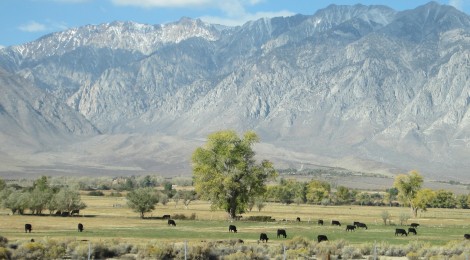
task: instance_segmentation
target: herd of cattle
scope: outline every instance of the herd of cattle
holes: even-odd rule
[[[400,228],[395,229],[395,236],[401,235],[401,236],[405,235],[406,236],[411,233],[417,235],[417,229],[420,225],[417,223],[411,223],[408,231],[404,229]],[[346,225],[346,232],[350,231],[354,231],[358,228],[363,228],[367,230],[368,228],[366,224],[361,222],[353,222],[353,225]],[[277,238],[284,237],[282,238],[287,238],[287,233],[285,229],[277,229]],[[170,226],[176,226],[176,220],[170,219],[170,215],[164,215],[162,219],[168,219],[167,223]],[[269,239],[266,233],[261,233],[258,242],[265,242],[267,243]],[[329,241],[326,235],[320,234],[317,238],[318,243],[325,241]],[[29,224],[25,224],[25,232],[31,233],[32,229],[32,225],[28,223]],[[237,227],[234,225],[229,225],[229,232],[237,233]],[[336,220],[332,220],[331,223],[332,226],[341,226],[340,222]],[[84,225],[80,222],[78,225],[78,231],[83,233]],[[470,234],[464,234],[464,239],[470,239]],[[320,219],[317,223],[319,225],[323,225],[324,221]],[[300,222],[300,218],[297,217],[297,221]]]

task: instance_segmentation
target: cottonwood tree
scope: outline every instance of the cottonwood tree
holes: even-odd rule
[[[136,212],[140,213],[140,217],[143,219],[145,214],[154,210],[157,203],[158,203],[159,199],[155,191],[151,188],[138,188],[128,193],[126,197],[128,206]]]
[[[59,210],[63,212],[68,212],[70,213],[74,210],[80,210],[86,208],[86,204],[81,201],[81,197],[79,192],[78,189],[68,187],[64,187],[60,189],[60,190],[55,196],[55,200],[58,211]]]
[[[312,180],[307,184],[306,191],[306,198],[308,202],[316,204],[320,204],[325,199],[327,199],[330,193],[331,189],[331,187],[329,183],[322,181],[316,180]]]
[[[413,202],[416,208],[422,211],[426,211],[427,209],[431,204],[436,196],[435,192],[433,190],[426,188],[418,191],[414,199],[413,198]]]
[[[192,161],[195,190],[201,197],[210,201],[213,209],[224,209],[229,214],[231,218],[235,218],[237,214],[244,212],[247,208],[249,198],[263,194],[266,190],[266,181],[276,176],[276,172],[273,167],[272,163],[266,160],[259,163],[254,159],[255,153],[251,147],[260,140],[254,132],[251,131],[245,132],[243,138],[238,137],[235,131],[227,130],[210,134],[207,141],[204,146],[197,148],[192,155]]]
[[[398,199],[406,205],[409,206],[411,210],[414,217],[417,217],[417,212],[419,208],[416,204],[415,198],[418,192],[421,188],[423,181],[423,177],[416,171],[410,171],[407,175],[403,174],[397,175],[394,182],[394,187],[398,188]]]

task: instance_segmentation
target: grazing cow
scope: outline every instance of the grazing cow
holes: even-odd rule
[[[84,228],[83,224],[79,223],[78,226],[78,231],[81,232],[85,229]]]
[[[238,238],[237,243],[243,244],[245,242],[241,239],[239,239]]]
[[[320,242],[324,241],[328,241],[328,239],[326,235],[318,235],[317,239],[319,244]]]
[[[70,215],[69,212],[61,212],[61,216],[64,217],[66,217]]]
[[[408,228],[408,234],[413,233],[415,235],[417,235],[417,232],[415,228]]]
[[[319,219],[318,221],[318,225],[323,225],[324,223],[322,219]]]
[[[340,222],[336,220],[332,220],[331,224],[334,225],[341,226]]]
[[[464,238],[466,239],[470,239],[470,234],[464,234]]]
[[[299,223],[301,221],[300,218],[301,217],[297,217],[296,219]]]
[[[76,214],[77,215],[79,215],[80,210],[78,209],[74,209],[76,210],[72,210],[71,213],[72,216]]]
[[[232,231],[235,233],[237,233],[237,229],[235,225],[229,225],[229,232],[233,232]]]
[[[30,224],[25,224],[25,233],[29,232],[30,234],[32,230],[32,225]]]
[[[419,227],[419,224],[417,223],[412,223],[411,222],[410,227],[415,228]]]
[[[277,232],[277,238],[280,238],[278,237],[283,236],[285,239],[287,236],[286,231],[283,229],[278,229]]]
[[[367,225],[364,223],[359,222],[355,222],[355,224],[354,225],[358,228],[363,228],[368,229]]]
[[[268,242],[268,238],[266,234],[267,233],[261,233],[260,236],[259,240],[263,242],[267,242],[266,243]]]
[[[396,229],[395,234],[395,236],[398,236],[399,233],[402,237],[403,235],[407,236],[407,234],[406,230],[402,229]]]
[[[176,226],[176,224],[174,220],[170,219],[168,219],[168,225]]]
[[[162,219],[169,219],[172,217],[169,215],[164,215],[163,214]]]
[[[346,230],[347,231],[354,231],[356,228],[356,226],[352,225],[347,225]]]

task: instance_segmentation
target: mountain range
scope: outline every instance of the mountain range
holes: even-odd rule
[[[87,175],[122,175],[156,173],[170,176],[191,174],[190,156],[196,147],[202,145],[208,134],[222,129],[233,129],[240,133],[253,129],[260,137],[261,143],[255,146],[258,157],[272,160],[278,168],[338,167],[358,171],[388,174],[403,173],[415,169],[431,179],[470,181],[470,16],[450,6],[432,2],[411,10],[397,11],[385,6],[347,6],[331,5],[312,14],[256,20],[234,27],[216,25],[185,17],[176,22],[160,25],[140,24],[128,21],[84,26],[46,35],[36,41],[0,49],[0,141],[0,174],[7,177],[78,174]]]

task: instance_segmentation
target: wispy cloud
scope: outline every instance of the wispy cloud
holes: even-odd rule
[[[68,28],[68,26],[63,22],[57,22],[49,20],[48,20],[43,23],[40,23],[35,21],[31,21],[25,24],[19,26],[18,29],[25,32],[33,32],[31,33],[38,32],[44,32],[51,31],[64,30]]]
[[[115,5],[128,6],[132,6],[148,8],[155,7],[185,7],[206,6],[210,6],[218,1],[212,0],[174,0],[170,1],[166,0],[111,0]]]
[[[218,9],[224,14],[220,16],[203,16],[198,18],[210,23],[228,25],[240,25],[250,20],[255,20],[266,17],[287,16],[295,15],[294,13],[286,10],[275,12],[251,12],[247,11],[247,7],[259,4],[266,0],[188,0],[175,0],[171,1],[165,0],[111,0],[115,5],[126,6],[132,6],[146,8],[205,8]]]
[[[52,1],[60,3],[73,3],[71,4],[78,3],[83,3],[93,1],[91,0],[52,0]]]
[[[47,30],[47,26],[45,24],[39,23],[35,21],[30,21],[29,23],[22,25],[18,27],[21,31],[30,32],[38,32],[45,31]]]
[[[449,0],[449,5],[450,5],[460,10],[464,9],[463,8],[464,0]]]
[[[220,24],[224,25],[233,26],[240,25],[248,21],[257,20],[261,18],[266,18],[277,17],[284,16],[282,17],[291,16],[295,14],[295,13],[288,11],[280,11],[278,12],[264,12],[248,13],[244,13],[241,15],[229,17],[224,17],[208,16],[198,17],[202,20],[209,23],[216,24]]]

